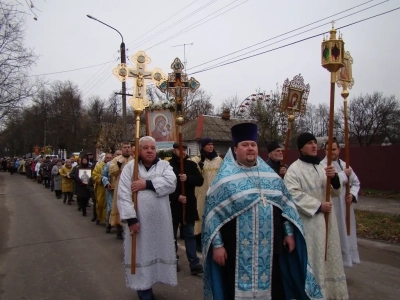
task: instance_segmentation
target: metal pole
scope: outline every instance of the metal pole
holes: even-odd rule
[[[122,83],[122,108],[123,128],[123,140],[127,140],[127,126],[126,107],[126,83],[124,80]],[[126,64],[126,55],[125,44],[122,40],[120,47],[121,60],[121,64]]]
[[[122,107],[123,113],[122,111],[123,125],[123,139],[126,140],[127,138],[127,130],[126,109],[126,83],[122,81]],[[126,63],[126,53],[124,41],[122,34],[115,28],[105,23],[90,15],[87,15],[87,17],[100,23],[116,31],[121,37],[122,41],[120,47],[120,51],[121,57],[120,59],[121,63],[127,64]]]

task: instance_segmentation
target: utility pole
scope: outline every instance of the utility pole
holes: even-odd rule
[[[127,138],[127,127],[126,106],[126,85],[125,81],[122,81],[122,89],[121,93],[122,97],[122,109],[123,129],[123,139],[126,140]],[[100,23],[116,31],[121,37],[122,41],[120,45],[120,58],[121,64],[126,64],[126,53],[124,40],[122,34],[115,28],[105,23],[90,15],[87,15],[87,17]]]
[[[124,81],[122,81],[122,93],[121,91],[122,97],[122,106],[123,130],[123,140],[127,140],[127,118],[126,114],[127,110],[126,105],[126,82]],[[125,44],[122,39],[122,41],[120,46],[121,64],[126,64],[126,55]]]
[[[184,61],[183,63],[185,67],[185,70],[187,70],[187,66],[186,53],[185,48],[186,50],[186,45],[193,45],[193,43],[188,43],[190,44],[184,44],[172,46],[173,47],[182,47],[183,45],[184,49]]]

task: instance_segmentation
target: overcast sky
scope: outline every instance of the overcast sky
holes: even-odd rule
[[[62,71],[102,64],[101,66],[45,76],[47,80],[71,80],[79,86],[85,101],[94,94],[106,99],[112,92],[120,89],[120,81],[112,74],[112,70],[119,62],[119,47],[121,39],[117,32],[85,16],[89,14],[119,30],[123,34],[128,58],[140,50],[145,50],[152,60],[149,69],[159,67],[166,73],[171,71],[170,66],[175,57],[184,58],[184,48],[172,46],[194,43],[186,47],[187,69],[189,74],[262,46],[266,47],[244,56],[261,52],[318,34],[329,31],[331,19],[336,19],[335,28],[399,7],[400,1],[334,0],[271,1],[259,0],[187,0],[145,0],[33,0],[33,4],[41,11],[34,10],[39,20],[33,20],[33,15],[27,16],[26,44],[40,56],[36,66],[28,73],[32,75]],[[244,99],[258,89],[269,92],[276,89],[276,84],[282,85],[286,78],[291,79],[300,72],[311,87],[309,102],[316,104],[322,102],[329,103],[329,73],[320,66],[320,51],[322,36],[308,40],[236,63],[193,75],[200,82],[203,89],[212,95],[212,103],[219,107],[224,99],[237,95],[240,99]],[[399,80],[400,60],[397,55],[400,44],[398,36],[400,9],[388,14],[342,29],[346,49],[354,58],[353,73],[355,84],[349,96],[380,91],[388,95],[395,94],[399,100],[400,85]],[[351,8],[357,5],[361,6],[289,34],[206,65],[198,66],[209,61],[269,39]],[[384,3],[342,19],[337,19],[382,2]],[[340,89],[336,88],[336,106],[341,105]],[[291,38],[288,37],[321,25],[322,26]],[[187,28],[197,27],[177,36],[173,37]],[[128,80],[127,87],[132,88],[132,81]],[[28,8],[24,3],[24,9],[29,12]]]

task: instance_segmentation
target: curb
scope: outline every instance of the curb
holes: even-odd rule
[[[359,238],[357,240],[359,246],[365,246],[363,247],[373,248],[384,251],[400,254],[400,245],[396,244],[392,244],[384,242],[382,242],[371,240]]]

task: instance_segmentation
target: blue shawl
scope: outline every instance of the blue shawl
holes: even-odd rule
[[[220,274],[220,267],[212,260],[212,242],[214,237],[218,237],[220,228],[229,221],[236,217],[238,234],[236,245],[236,260],[235,297],[241,299],[271,299],[271,281],[273,238],[273,229],[272,210],[274,205],[282,210],[282,216],[292,223],[294,231],[296,245],[295,250],[290,254],[286,252],[279,257],[283,283],[287,299],[323,299],[322,295],[312,272],[308,259],[302,223],[292,198],[281,179],[262,159],[258,158],[256,167],[245,167],[238,164],[235,160],[231,150],[229,150],[207,193],[203,218],[202,235],[203,255],[205,259],[204,286],[204,299],[224,300],[224,289]],[[266,203],[261,199],[260,192],[266,199]]]

